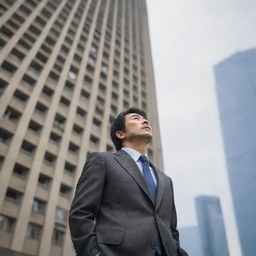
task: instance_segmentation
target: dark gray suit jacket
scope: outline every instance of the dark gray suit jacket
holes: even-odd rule
[[[158,183],[157,198],[155,204],[152,200],[143,176],[134,160],[125,152],[122,150],[116,153],[93,153],[89,156],[77,185],[75,196],[73,200],[70,212],[69,221],[72,239],[78,256],[94,256],[100,251],[102,256],[154,256],[155,252],[154,247],[160,238],[168,256],[187,256],[186,252],[179,247],[179,236],[176,226],[177,222],[176,213],[173,195],[173,188],[171,179],[154,167]]]

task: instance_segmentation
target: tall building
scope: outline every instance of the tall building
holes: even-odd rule
[[[198,226],[187,226],[179,229],[180,239],[180,243],[182,244],[182,248],[183,248],[188,252],[189,256],[204,256],[202,252],[202,244]]]
[[[237,53],[215,66],[216,89],[217,95],[219,112],[225,151],[226,156],[226,160],[234,207],[243,256],[254,256],[256,251],[255,239],[256,221],[256,131],[256,49],[251,49],[246,51]]]
[[[208,196],[199,196],[195,198],[196,205],[197,217],[200,235],[202,244],[203,254],[205,256],[229,256],[229,253],[225,229],[224,222],[220,201],[218,197]]]
[[[151,53],[149,35],[147,12],[145,0],[19,0],[2,0],[0,4],[0,93],[1,97],[0,106],[0,168],[0,246],[14,252],[43,256],[67,256],[74,255],[67,226],[67,216],[76,183],[80,174],[88,152],[97,151],[115,151],[109,135],[110,124],[116,114],[129,106],[136,106],[146,111],[154,131],[154,137],[148,151],[149,156],[156,165],[163,167]]]

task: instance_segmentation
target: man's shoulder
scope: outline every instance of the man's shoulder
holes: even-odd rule
[[[109,152],[93,152],[89,154],[87,158],[89,159],[90,158],[99,158],[108,159],[112,159],[114,157],[115,153]]]
[[[163,171],[157,168],[156,169],[156,170],[158,174],[159,175],[160,175],[165,179],[170,180],[172,182],[171,176],[170,178],[164,171]]]

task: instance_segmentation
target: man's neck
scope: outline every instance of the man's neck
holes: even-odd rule
[[[123,142],[123,147],[127,147],[135,150],[139,152],[140,154],[145,155],[147,151],[147,144],[137,143],[133,143],[125,142],[124,144]]]

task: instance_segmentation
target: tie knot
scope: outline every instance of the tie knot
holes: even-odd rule
[[[146,156],[145,155],[141,155],[139,158],[142,163],[147,163],[148,165],[148,160]]]

